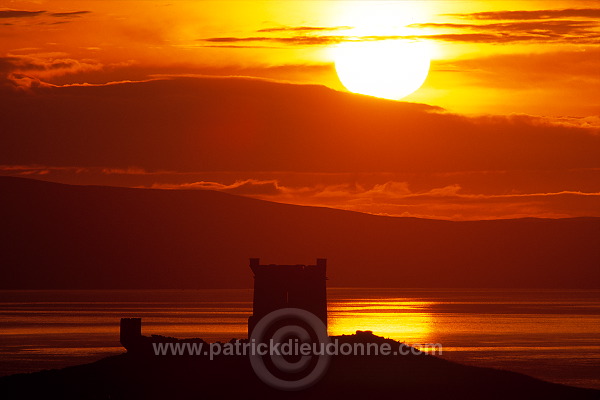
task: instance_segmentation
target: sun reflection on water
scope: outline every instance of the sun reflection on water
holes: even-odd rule
[[[415,301],[404,299],[387,299],[383,300],[361,299],[333,301],[328,308],[329,316],[328,322],[330,335],[352,334],[359,330],[371,330],[376,335],[411,343],[427,343],[433,339],[434,320],[430,310],[435,303],[431,302]]]

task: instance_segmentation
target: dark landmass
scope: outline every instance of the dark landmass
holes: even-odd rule
[[[138,189],[92,186],[76,186],[0,176],[0,216],[3,238],[0,242],[0,289],[237,288],[252,287],[252,278],[247,271],[248,257],[261,257],[267,264],[291,260],[309,263],[316,257],[327,258],[329,283],[334,286],[367,287],[599,288],[600,281],[600,218],[528,219],[459,222],[377,216],[333,209],[280,204],[211,191]]]
[[[574,187],[597,189],[589,172],[579,176],[557,172],[597,169],[600,138],[593,130],[564,124],[551,125],[551,120],[523,115],[471,117],[442,112],[441,108],[424,104],[392,101],[340,92],[316,85],[298,85],[243,78],[180,77],[141,82],[123,82],[105,85],[68,85],[61,87],[40,87],[27,91],[0,91],[2,134],[0,138],[0,164],[121,168],[133,166],[155,171],[285,171],[330,173],[335,172],[383,172],[520,171],[518,180],[529,179],[526,171],[545,171],[542,186],[530,181],[526,187],[553,187],[567,175],[582,179]],[[518,182],[511,183],[506,190],[520,186]],[[497,174],[490,174],[490,180],[496,179]]]
[[[379,399],[383,398],[434,399],[597,399],[600,394],[598,390],[577,388],[545,382],[521,374],[493,369],[465,366],[425,354],[398,356],[334,356],[328,371],[322,380],[307,390],[296,392],[284,392],[270,388],[255,376],[248,358],[243,356],[217,356],[213,360],[200,356],[145,356],[125,353],[89,364],[61,369],[14,375],[0,378],[0,390],[3,399],[184,399],[188,398],[263,399]],[[342,342],[389,342],[394,349],[400,344],[389,339],[363,334],[336,337]]]

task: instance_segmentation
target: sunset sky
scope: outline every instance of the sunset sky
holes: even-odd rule
[[[0,1],[0,173],[75,184],[98,184],[175,189],[212,189],[294,204],[326,206],[379,214],[460,220],[523,217],[600,216],[600,7],[593,1],[240,1]],[[411,43],[431,61],[425,84],[401,102],[349,93],[335,71],[341,49],[376,48],[378,43]],[[413,72],[398,72],[407,82],[416,79]],[[384,86],[390,78],[375,70],[369,75],[382,77]],[[415,57],[399,53],[402,65]]]

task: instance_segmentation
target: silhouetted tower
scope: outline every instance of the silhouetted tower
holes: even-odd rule
[[[282,308],[298,308],[306,310],[318,316],[327,327],[326,268],[326,259],[317,259],[316,265],[260,265],[260,258],[250,258],[250,267],[254,274],[254,288],[253,315],[248,318],[248,337],[250,337],[254,327],[262,317],[275,310]]]

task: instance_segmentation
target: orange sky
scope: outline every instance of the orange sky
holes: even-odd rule
[[[332,48],[344,41],[402,36],[418,38],[430,46],[433,59],[432,71],[424,87],[406,100],[437,105],[456,112],[477,113],[525,113],[549,115],[587,116],[598,114],[598,60],[599,10],[593,8],[595,2],[508,2],[402,1],[398,2],[288,1],[241,2],[179,1],[174,2],[142,1],[0,1],[2,32],[0,50],[17,71],[48,81],[62,83],[105,82],[113,80],[136,79],[157,74],[200,74],[257,76],[296,82],[312,82],[343,90],[333,70]]]
[[[0,80],[3,124],[0,163],[3,174],[29,176],[65,182],[172,188],[209,188],[299,204],[323,205],[367,212],[451,219],[600,215],[600,145],[600,50],[598,45],[600,8],[594,2],[476,1],[361,2],[325,1],[216,1],[83,1],[0,1]],[[296,86],[244,80],[182,80],[179,76],[251,77],[280,82],[316,84],[344,92],[334,67],[335,47],[350,41],[376,42],[382,40],[408,40],[425,45],[432,59],[430,73],[422,87],[404,100],[433,106],[417,106]],[[143,86],[148,79],[160,79],[165,85]],[[75,84],[93,84],[97,86],[61,87]]]

